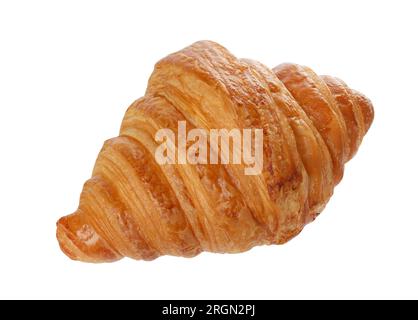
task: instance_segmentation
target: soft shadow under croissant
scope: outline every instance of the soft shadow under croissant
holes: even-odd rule
[[[163,255],[192,257],[203,251],[230,253],[246,251],[256,245],[284,243],[296,235],[321,212],[332,195],[334,187],[342,178],[345,163],[353,157],[372,122],[374,114],[371,102],[362,94],[348,87],[342,80],[328,76],[319,76],[307,67],[294,64],[282,64],[271,70],[259,62],[237,58],[220,45],[209,41],[200,41],[163,59],[157,63],[149,81],[145,96],[134,102],[128,109],[123,120],[119,136],[106,141],[98,157],[92,176],[84,185],[78,209],[72,214],[61,218],[57,223],[57,237],[62,251],[72,259],[90,262],[110,262],[126,257],[145,260],[151,260]],[[159,165],[153,157],[158,145],[154,138],[156,132],[163,127],[177,131],[178,121],[186,121],[188,128],[263,128],[263,169],[261,175],[245,175],[240,165],[167,164]]]

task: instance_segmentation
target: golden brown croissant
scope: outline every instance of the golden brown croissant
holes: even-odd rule
[[[372,122],[374,114],[371,102],[360,93],[351,89],[341,80],[328,76],[318,76],[309,68],[294,64],[282,64],[272,70],[253,60],[238,59],[217,43],[202,40],[157,62],[149,81],[145,96],[134,102],[128,109],[123,120],[119,136],[106,141],[99,155],[91,178],[84,185],[77,211],[60,219],[57,224],[57,236],[61,249],[72,259],[91,262],[115,261],[125,256],[137,259],[150,260],[162,255],[192,257],[203,251],[230,253],[246,251],[256,245],[284,243],[296,235],[321,212],[343,175],[344,164],[353,157]],[[201,128],[208,130],[215,128],[257,128],[263,130],[263,158],[262,173],[257,175],[244,175],[244,164],[158,164],[154,156],[158,145],[155,136],[159,129],[168,128],[177,133],[179,121],[186,121],[187,128]]]

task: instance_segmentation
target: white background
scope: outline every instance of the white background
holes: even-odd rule
[[[0,259],[0,298],[276,298],[418,298],[417,122],[418,22],[417,1],[253,1],[212,1],[0,1],[0,8]],[[221,43],[238,56],[256,59],[272,67],[286,61],[306,64],[319,73],[338,76],[371,98],[375,107],[375,120],[357,155],[346,167],[345,177],[322,215],[296,238],[284,246],[258,247],[246,253],[235,255],[204,254],[192,259],[163,257],[151,262],[124,260],[110,264],[94,265],[71,261],[60,251],[55,238],[55,223],[58,218],[75,211],[82,185],[90,175],[96,157],[104,140],[117,135],[124,111],[132,101],[143,94],[154,63],[168,54],[201,39],[210,39]]]

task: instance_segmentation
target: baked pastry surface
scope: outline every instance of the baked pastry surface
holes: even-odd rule
[[[137,100],[128,108],[122,123],[119,136],[106,141],[98,156],[91,178],[84,184],[78,209],[72,214],[61,218],[57,223],[57,237],[62,251],[72,259],[90,262],[110,262],[126,257],[151,261],[161,255],[192,257],[203,251],[233,253],[245,251],[257,245],[283,243],[295,236],[321,212],[332,195],[334,187],[342,178],[345,163],[353,157],[372,122],[374,114],[371,102],[362,94],[348,87],[342,80],[329,76],[319,76],[307,67],[294,64],[283,64],[271,69],[256,61],[237,58],[219,44],[208,41],[200,41],[166,57],[157,63],[149,81],[145,96]],[[263,169],[260,175],[244,175],[244,164],[157,164],[154,155],[159,143],[154,138],[160,128],[168,128],[177,133],[178,121],[185,121],[188,128],[263,129]]]

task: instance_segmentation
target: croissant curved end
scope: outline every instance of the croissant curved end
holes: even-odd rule
[[[56,235],[61,249],[70,259],[86,262],[111,262],[116,261],[122,258],[119,254],[114,251],[97,233],[92,227],[85,223],[83,223],[79,216],[81,215],[79,211],[74,212],[76,213],[60,218],[57,222],[57,226]]]

